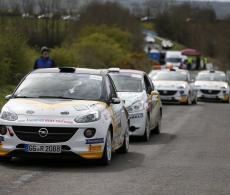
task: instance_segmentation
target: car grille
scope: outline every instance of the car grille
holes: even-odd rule
[[[159,95],[164,95],[162,96],[166,95],[169,96],[174,95],[178,92],[174,90],[159,90],[157,91],[161,94]]]
[[[24,126],[12,126],[13,130],[19,139],[20,139],[24,141],[42,143],[54,143],[65,142],[72,138],[72,137],[76,132],[78,129],[79,128],[75,128],[51,127],[47,127],[44,129],[47,129],[48,133],[46,137],[41,137],[39,134],[39,130],[44,128],[44,127],[40,127]]]
[[[207,94],[216,95],[220,93],[220,90],[201,90],[202,93]]]

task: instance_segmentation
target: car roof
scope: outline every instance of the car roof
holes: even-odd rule
[[[106,72],[111,73],[127,73],[134,74],[145,75],[146,73],[145,72],[140,70],[126,69],[112,68],[106,70],[108,71]]]
[[[50,68],[38,69],[31,72],[34,73],[67,73],[84,74],[90,74],[101,75],[105,75],[106,73],[106,72],[101,70],[95,69],[82,68],[68,67],[62,67],[58,68]]]
[[[223,71],[207,70],[203,71],[201,71],[197,74],[214,74],[212,73],[224,74],[225,76],[225,72]]]

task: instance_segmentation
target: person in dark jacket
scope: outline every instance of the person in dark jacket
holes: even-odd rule
[[[48,48],[44,46],[44,47],[41,48],[41,55],[42,53],[41,57],[36,60],[34,64],[34,69],[49,68],[51,68],[56,67],[55,63],[49,56],[49,50]]]

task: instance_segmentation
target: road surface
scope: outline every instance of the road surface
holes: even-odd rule
[[[87,163],[78,161],[50,160],[25,160],[17,159],[9,164],[0,164],[0,195],[61,195],[65,194],[70,195],[141,195],[230,195],[230,108],[230,104],[208,103],[200,103],[195,106],[184,106],[170,105],[164,106],[164,117],[163,121],[162,134],[158,136],[152,136],[150,142],[146,143],[134,140],[131,144],[130,152],[126,155],[115,154],[112,164],[107,167],[100,166],[93,163]]]

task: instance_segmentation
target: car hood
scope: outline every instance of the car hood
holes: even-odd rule
[[[196,87],[199,87],[203,89],[219,89],[223,87],[227,88],[229,87],[227,82],[217,81],[196,81],[195,84]]]
[[[178,87],[182,87],[186,88],[188,84],[187,82],[183,81],[154,81],[155,88],[158,90],[165,89],[178,89]]]
[[[8,101],[8,103],[4,106],[2,110],[12,111],[18,115],[40,116],[76,116],[76,114],[81,113],[86,113],[92,111],[98,110],[98,111],[102,110],[106,108],[106,104],[102,102],[96,101],[73,100],[48,99],[27,99],[20,98],[16,99],[12,99]]]
[[[142,92],[119,92],[117,93],[119,97],[120,98],[124,101],[125,105],[125,107],[128,107],[135,103],[135,102],[143,100],[145,101],[147,97],[145,92],[144,91]]]

